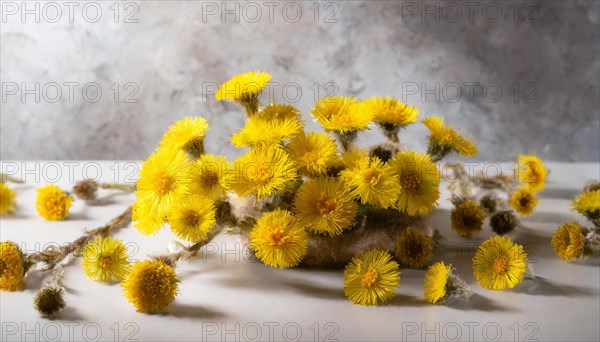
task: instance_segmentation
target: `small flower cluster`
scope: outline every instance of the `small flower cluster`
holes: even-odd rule
[[[542,163],[541,159],[533,155],[518,155],[515,178],[506,177],[488,178],[481,174],[472,179],[458,163],[453,165],[458,181],[449,185],[452,192],[452,201],[454,205],[451,215],[451,228],[461,236],[469,238],[481,231],[487,218],[489,218],[489,225],[494,232],[499,235],[506,235],[515,229],[519,224],[518,216],[529,216],[538,203],[536,193],[540,191],[545,187],[546,177],[548,170]]]

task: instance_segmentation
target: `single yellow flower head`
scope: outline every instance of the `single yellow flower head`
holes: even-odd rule
[[[326,130],[341,133],[345,133],[367,129],[369,124],[374,119],[374,114],[371,108],[363,102],[357,102],[355,98],[341,97],[330,97],[319,100],[315,105],[311,113],[315,118]]]
[[[136,262],[126,278],[121,284],[123,289],[125,298],[132,304],[138,312],[151,313],[159,312],[165,310],[175,298],[177,294],[178,285],[179,281],[173,268],[160,261],[143,261]]]
[[[600,189],[585,192],[579,195],[572,200],[570,204],[574,210],[584,215],[589,217],[600,216]]]
[[[442,300],[446,296],[448,279],[452,271],[452,266],[446,265],[442,262],[437,262],[429,267],[425,275],[424,280],[424,297],[426,301],[435,304]]]
[[[552,245],[556,254],[564,260],[569,261],[580,257],[584,255],[584,252],[586,240],[580,225],[575,222],[569,222],[561,225],[554,233],[551,240]]]
[[[14,190],[10,189],[6,183],[0,181],[0,216],[5,214],[9,214],[13,213],[16,208],[16,194]]]
[[[475,144],[470,140],[454,130],[452,126],[445,126],[443,118],[438,117],[429,117],[420,121],[430,130],[429,143],[429,149],[428,153],[432,155],[444,156],[448,154],[449,152],[454,151],[463,156],[471,157],[477,154],[478,150]]]
[[[478,283],[484,288],[492,290],[502,290],[506,288],[512,288],[522,281],[527,268],[526,254],[522,246],[514,243],[511,238],[503,236],[496,236],[488,239],[479,246],[473,259],[473,265],[474,275]]]
[[[431,259],[433,255],[434,244],[433,240],[421,231],[408,226],[399,236],[396,243],[396,254],[399,260],[404,264],[412,268],[420,268],[426,265]]]
[[[291,182],[297,179],[297,166],[283,149],[273,145],[268,146],[261,146],[251,150],[246,154],[236,159],[234,163],[235,173],[230,183],[230,188],[237,193],[240,197],[252,195],[259,199],[273,195],[277,191],[282,190]]]
[[[483,223],[485,219],[485,210],[476,202],[470,199],[461,202],[457,204],[451,213],[451,228],[463,237],[470,237],[475,233],[479,233],[482,229]]]
[[[156,203],[150,199],[151,200],[141,200],[137,199],[133,206],[132,213],[132,220],[135,228],[142,234],[147,236],[156,234],[164,225],[166,217],[157,214]]]
[[[532,213],[534,208],[537,206],[538,200],[530,187],[524,187],[514,192],[508,202],[521,216],[526,216]]]
[[[209,126],[206,120],[201,117],[187,117],[170,126],[160,142],[160,148],[182,149],[186,152],[190,153],[192,156],[197,157],[204,153],[204,145],[205,131],[208,130]]]
[[[307,181],[299,188],[294,201],[294,206],[296,214],[300,222],[311,231],[317,233],[322,233],[332,236],[337,236],[352,225],[357,213],[357,205],[343,183],[336,179],[330,178],[312,179]]]
[[[329,168],[340,162],[337,153],[337,145],[334,139],[325,133],[311,132],[307,134],[301,134],[296,137],[285,147],[290,156],[300,168],[300,172],[307,176],[320,176],[326,174]]]
[[[166,218],[171,209],[171,205],[181,200],[189,194],[192,181],[192,164],[184,152],[178,149],[164,148],[154,153],[142,164],[139,177],[136,196],[137,200],[146,202],[146,207],[148,214],[154,216],[157,220]]]
[[[536,156],[532,155],[518,155],[518,178],[520,183],[530,188],[534,192],[538,192],[544,189],[548,169],[542,164],[542,160]]]
[[[239,148],[244,147],[253,147],[264,144],[278,144],[291,139],[299,134],[303,131],[303,125],[298,119],[281,119],[268,120],[256,115],[250,118],[243,129],[233,135],[231,141],[234,146]]]
[[[437,167],[429,155],[411,151],[403,151],[396,154],[395,156],[389,163],[398,175],[402,189],[398,197],[397,208],[411,216],[418,215],[424,215],[437,206],[437,201],[440,195],[439,187],[440,181],[440,175]]]
[[[218,156],[210,154],[204,154],[194,161],[192,175],[191,193],[201,195],[216,200],[225,197],[229,187],[228,183],[232,176],[233,168],[232,164],[223,156]]]
[[[131,267],[127,249],[121,240],[114,239],[110,236],[104,237],[100,236],[89,242],[84,248],[82,256],[82,266],[87,277],[92,280],[99,281],[106,281],[115,280],[122,281],[127,275]]]
[[[389,97],[374,97],[365,101],[374,113],[375,119],[378,123],[402,127],[415,122],[418,118],[419,110],[397,99],[387,96]]]
[[[37,195],[35,205],[38,214],[43,218],[47,220],[64,220],[67,216],[73,200],[68,194],[59,187],[54,185],[49,185],[37,189]]]
[[[369,204],[385,208],[394,207],[401,189],[398,176],[390,165],[383,163],[380,159],[376,158],[363,157],[357,161],[356,166],[351,169],[346,169],[341,172],[341,178],[351,189],[352,196],[359,197],[363,204]]]
[[[298,265],[307,252],[308,242],[308,235],[299,221],[288,211],[278,209],[274,211],[264,214],[256,223],[249,235],[250,245],[259,260],[260,260],[266,265],[281,269],[293,267]]]
[[[301,123],[301,115],[298,109],[290,105],[286,104],[270,103],[256,114],[256,117],[262,119],[269,121],[276,120],[282,121],[287,120],[295,120]]]
[[[344,293],[346,297],[354,303],[368,306],[382,304],[393,298],[400,281],[399,265],[395,262],[390,254],[384,251],[378,250],[371,250],[354,257],[346,267],[344,273]]]
[[[246,73],[235,76],[221,85],[215,96],[216,100],[220,101],[224,100],[228,100],[236,102],[248,102],[257,99],[260,94],[267,84],[271,79],[271,75],[265,72],[255,71],[251,71]]]
[[[168,220],[172,231],[177,237],[190,242],[195,242],[207,238],[208,234],[216,224],[216,211],[212,200],[208,198],[197,195],[191,195],[183,200],[173,205],[171,213]]]
[[[24,256],[17,244],[10,241],[6,241],[4,242],[0,242],[0,290],[5,291],[17,291],[22,289],[25,285],[24,278],[25,274],[24,263]]]

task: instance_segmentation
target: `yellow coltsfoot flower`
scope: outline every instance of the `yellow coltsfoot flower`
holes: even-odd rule
[[[469,139],[463,136],[458,132],[454,130],[452,126],[445,126],[444,120],[439,117],[431,117],[421,120],[421,121],[430,131],[428,151],[435,161],[439,161],[451,152],[456,152],[463,156],[471,157],[477,154],[478,150],[475,144]]]
[[[426,301],[435,304],[447,302],[451,300],[463,298],[466,299],[472,295],[472,290],[460,276],[454,272],[452,265],[447,265],[442,262],[438,262],[430,266],[427,271],[424,278],[424,297]]]
[[[407,227],[399,236],[396,242],[396,255],[402,263],[412,268],[419,268],[424,266],[430,261],[433,254],[434,244],[433,240],[421,231],[411,227]]]
[[[541,159],[534,155],[518,155],[518,179],[520,183],[530,188],[534,192],[539,192],[545,187],[545,183],[548,170],[542,163]]]
[[[246,73],[237,75],[226,82],[222,84],[215,95],[217,101],[228,100],[238,103],[246,109],[248,116],[254,115],[258,110],[258,99],[262,91],[271,79],[271,75],[265,72],[255,71],[251,71]]]
[[[566,261],[570,261],[581,257],[589,253],[586,253],[586,238],[582,231],[582,227],[576,222],[569,222],[561,225],[554,233],[551,239],[551,243],[556,254],[562,259]]]
[[[105,237],[99,236],[87,244],[83,250],[82,255],[82,266],[87,277],[92,280],[99,281],[108,281],[115,280],[122,281],[126,276],[130,269],[130,263],[127,249],[121,240],[115,239],[109,236]]]
[[[288,211],[277,209],[277,210],[264,214],[256,223],[252,229],[249,236],[251,247],[258,259],[266,265],[277,268],[289,268],[298,265],[307,252],[308,242],[308,235],[304,229],[303,225]]]
[[[24,256],[18,245],[10,241],[0,242],[0,290],[5,291],[17,291],[22,289],[25,285],[24,278],[25,274],[24,261]]]
[[[395,156],[389,163],[398,175],[402,189],[399,194],[397,204],[398,209],[412,216],[419,215],[424,215],[437,206],[437,201],[440,195],[439,186],[441,177],[437,167],[429,155],[411,151],[403,151],[396,154]]]
[[[358,102],[356,99],[347,97],[329,97],[317,101],[311,113],[315,117],[316,121],[322,125],[326,131],[336,133],[340,141],[343,150],[349,150],[357,136],[357,132],[361,130],[367,130],[374,117],[374,113],[371,107],[364,102]]]
[[[312,177],[325,175],[330,167],[334,166],[340,162],[337,152],[337,145],[334,139],[325,133],[311,132],[307,134],[301,134],[296,137],[285,147],[290,156],[300,168],[300,172],[304,175]]]
[[[5,182],[0,182],[0,216],[13,213],[16,208],[16,195],[15,191],[9,188]]]
[[[165,311],[175,298],[177,294],[178,286],[180,281],[172,267],[161,261],[146,261],[136,262],[124,281],[121,284],[126,299],[133,304],[137,311],[145,313],[152,313]]]
[[[139,231],[146,235],[156,233],[168,215],[174,203],[179,202],[190,193],[192,180],[192,163],[183,151],[171,148],[161,148],[154,153],[142,164],[139,179],[137,183],[136,202],[133,215],[134,225]]]
[[[213,201],[208,198],[197,195],[191,195],[180,202],[174,205],[168,220],[172,231],[177,237],[190,242],[196,242],[207,238],[208,234],[216,224],[216,213]]]
[[[354,257],[346,267],[344,273],[344,293],[346,297],[354,303],[368,306],[373,305],[379,305],[385,303],[395,296],[400,280],[400,276],[399,267],[390,254],[384,251],[378,250],[371,250]]]
[[[538,200],[535,195],[532,189],[528,187],[524,187],[515,191],[512,195],[508,202],[521,216],[527,216],[532,213],[534,209],[538,204]]]
[[[600,219],[600,188],[595,190],[587,191],[581,194],[576,197],[570,202],[571,206],[574,210],[587,217],[591,220],[596,220]]]
[[[387,96],[389,97],[374,97],[364,102],[371,110],[374,114],[375,118],[374,120],[382,130],[382,131],[386,137],[394,142],[398,142],[398,133],[400,129],[416,121],[418,117],[419,110],[397,99]]]
[[[506,288],[512,288],[522,281],[527,270],[527,256],[522,246],[514,243],[511,238],[502,236],[495,236],[485,241],[479,246],[473,259],[473,269],[475,278],[481,287],[492,290],[502,290]]]
[[[186,117],[171,125],[164,135],[160,144],[160,148],[166,148],[181,149],[188,153],[195,158],[198,157],[204,153],[204,147],[205,131],[208,130],[209,126],[206,120],[201,117]]]
[[[233,174],[233,166],[224,156],[220,156],[209,154],[204,154],[194,161],[192,168],[192,174],[191,193],[204,196],[214,200],[218,200],[224,198],[229,188],[229,182]]]
[[[62,220],[66,218],[72,203],[73,198],[59,187],[54,185],[49,185],[37,189],[37,195],[35,205],[38,214],[43,218],[47,220]]]
[[[384,163],[378,158],[363,157],[357,161],[355,167],[351,169],[346,169],[341,172],[341,178],[351,190],[352,195],[360,199],[363,204],[368,204],[386,208],[393,207],[397,200],[401,190],[401,186],[397,174],[391,166]]]
[[[451,213],[451,228],[463,237],[471,237],[472,235],[481,231],[485,217],[485,212],[483,208],[479,206],[479,204],[473,200],[467,199],[468,200],[463,200],[457,203]]]
[[[231,142],[234,146],[239,148],[244,147],[255,147],[260,145],[279,144],[289,140],[302,133],[303,129],[303,124],[295,118],[291,119],[287,118],[283,119],[266,119],[262,116],[256,115],[249,119],[245,126],[237,133],[232,136]]]
[[[277,191],[282,190],[291,182],[295,181],[298,177],[296,164],[282,148],[272,145],[265,145],[253,149],[246,154],[238,158],[234,162],[234,166],[235,172],[229,185],[232,190],[240,197],[252,195],[259,199],[273,195]]]
[[[294,201],[294,206],[296,214],[300,222],[311,231],[317,233],[322,233],[332,236],[339,236],[346,229],[350,228],[353,223],[357,213],[357,205],[354,201],[353,197],[346,188],[345,184],[334,178],[324,178],[322,179],[312,179],[307,181],[299,188]]]

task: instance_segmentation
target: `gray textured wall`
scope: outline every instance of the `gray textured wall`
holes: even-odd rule
[[[534,152],[550,160],[573,161],[599,161],[599,68],[599,4],[595,1],[481,1],[469,2],[363,1],[319,2],[317,17],[315,2],[230,2],[223,6],[223,1],[154,1],[126,3],[96,2],[103,12],[98,16],[96,5],[79,4],[71,9],[59,1],[59,8],[41,1],[38,13],[24,15],[21,2],[2,1],[0,78],[2,82],[1,125],[1,159],[142,159],[154,148],[168,124],[184,116],[197,114],[206,117],[213,127],[208,136],[208,150],[233,156],[240,153],[228,145],[230,135],[243,125],[243,113],[233,105],[215,102],[213,85],[237,73],[255,69],[271,72],[275,83],[269,95],[277,100],[288,98],[305,113],[308,129],[319,129],[307,114],[316,97],[332,93],[363,98],[378,94],[397,96],[420,108],[423,116],[438,115],[469,132],[481,149],[479,160],[511,160],[519,152]],[[411,147],[424,149],[425,128],[416,124],[404,132],[403,140]],[[362,137],[365,144],[379,138],[372,132]],[[235,11],[222,18],[224,6]],[[28,2],[27,7],[36,12],[35,3]],[[298,6],[303,14],[297,19]]]

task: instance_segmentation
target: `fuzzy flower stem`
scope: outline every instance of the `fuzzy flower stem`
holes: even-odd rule
[[[71,242],[58,247],[50,246],[39,252],[28,254],[25,257],[25,273],[38,263],[44,263],[46,266],[39,271],[48,271],[54,269],[56,265],[63,261],[67,256],[73,253],[78,253],[91,240],[97,236],[108,236],[113,230],[125,227],[131,222],[132,207],[130,205],[123,213],[109,221],[106,225],[92,230],[86,230],[84,235]]]
[[[349,151],[351,147],[355,140],[356,140],[358,133],[355,129],[354,131],[344,132],[345,133],[336,132],[336,135],[339,141],[343,151]]]
[[[122,191],[127,193],[136,191],[136,184],[127,184],[108,182],[98,182],[92,179],[85,179],[76,183],[72,190],[72,193],[79,198],[86,201],[93,201],[97,199],[97,188],[105,189],[109,189]]]
[[[109,189],[120,190],[126,192],[133,192],[137,189],[136,188],[135,184],[124,184],[120,183],[102,182],[103,183],[99,183],[99,187],[103,189]]]
[[[3,183],[10,182],[18,184],[23,184],[26,182],[21,179],[4,173],[0,173],[0,182],[5,182]]]
[[[210,231],[205,239],[200,240],[193,244],[189,246],[185,247],[180,251],[173,253],[165,255],[161,255],[152,257],[152,259],[161,261],[167,265],[174,267],[178,261],[182,259],[187,260],[191,259],[199,254],[201,248],[211,242],[223,229],[223,225],[217,225],[214,229]]]

